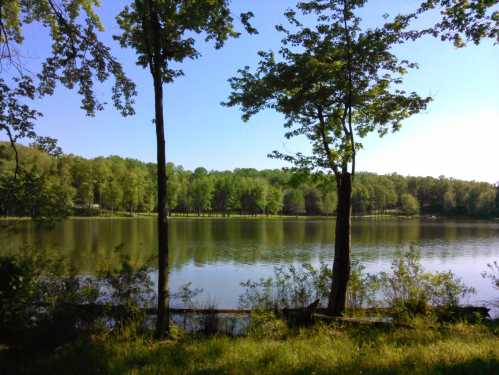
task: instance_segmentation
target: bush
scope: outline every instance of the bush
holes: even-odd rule
[[[379,285],[385,301],[388,306],[392,309],[394,316],[398,318],[409,317],[419,314],[425,315],[430,312],[430,307],[449,309],[457,307],[460,298],[475,291],[471,288],[467,287],[450,271],[433,273],[424,272],[420,261],[420,257],[418,253],[415,249],[411,248],[408,252],[400,253],[392,263],[391,269],[390,273],[382,272],[377,276]]]
[[[281,339],[285,338],[288,333],[288,326],[282,319],[278,319],[275,313],[267,311],[256,311],[251,314],[250,324],[248,330],[249,336],[262,339]]]
[[[286,267],[274,267],[274,278],[261,279],[256,282],[249,280],[240,284],[246,291],[239,297],[240,307],[258,310],[270,310],[299,309],[307,307],[315,301],[319,299],[319,305],[325,307],[327,304],[332,281],[332,271],[325,263],[321,263],[318,269],[309,264],[304,264],[299,267],[292,266]],[[347,294],[347,306],[353,310],[373,304],[378,287],[378,280],[373,276],[364,272],[365,267],[357,261],[352,261],[351,273]]]
[[[363,308],[382,306],[388,307],[393,316],[399,319],[406,317],[411,318],[418,314],[425,315],[436,309],[443,311],[449,311],[458,307],[459,299],[475,291],[471,288],[467,287],[450,271],[433,273],[425,272],[421,264],[419,253],[412,247],[409,251],[399,253],[392,263],[391,272],[382,272],[377,275],[365,274],[365,267],[358,262],[352,262],[350,281],[347,292],[347,307],[354,312]],[[305,308],[313,302],[319,300],[321,306],[325,307],[327,303],[331,284],[332,271],[322,262],[320,268],[316,269],[309,264],[305,264],[300,267],[275,267],[273,278],[261,279],[256,282],[249,280],[241,284],[245,288],[245,292],[240,296],[240,307],[263,311],[280,311],[286,309],[298,309]]]
[[[495,289],[499,290],[499,262],[495,261],[494,262],[487,265],[488,269],[488,271],[482,273],[482,277],[490,280],[492,283]],[[499,300],[495,301],[495,306],[499,306]]]
[[[97,285],[89,278],[64,275],[65,271],[64,263],[59,259],[48,256],[42,253],[36,253],[29,249],[25,249],[21,254],[15,257],[0,257],[0,339],[21,344],[33,340],[34,336],[45,335],[52,342],[57,342],[61,339],[74,336],[76,328],[80,330],[95,320],[88,311],[75,310],[74,305],[79,304],[90,304],[95,302],[99,295]]]
[[[42,343],[47,347],[59,345],[86,332],[91,332],[110,325],[122,327],[127,323],[144,321],[145,317],[143,307],[147,307],[154,298],[152,282],[146,269],[134,270],[127,258],[123,259],[121,269],[103,273],[100,278],[78,276],[66,267],[65,263],[58,259],[28,249],[18,256],[0,257],[0,341],[25,346],[29,344],[36,345]]]
[[[150,269],[144,266],[136,270],[131,263],[129,257],[123,256],[121,259],[121,267],[118,269],[112,269],[100,273],[97,281],[101,294],[101,298],[100,302],[108,306],[112,317],[115,321],[121,325],[131,322],[142,323],[146,317],[145,309],[154,306],[155,300],[155,296],[154,286],[149,274]]]
[[[401,207],[401,212],[406,215],[414,215],[418,214],[420,210],[420,206],[418,200],[412,195],[408,193],[402,195],[400,199]]]
[[[379,289],[379,282],[376,276],[364,272],[365,270],[365,266],[354,260],[351,265],[351,272],[347,292],[347,307],[354,311],[363,308],[373,306],[376,304],[376,294]]]
[[[324,304],[327,300],[331,283],[331,270],[322,262],[320,268],[316,270],[311,264],[304,264],[300,267],[291,266],[287,267],[274,267],[274,278],[261,279],[256,282],[249,280],[240,284],[246,289],[239,299],[240,307],[258,310],[277,310],[303,308],[318,300]]]

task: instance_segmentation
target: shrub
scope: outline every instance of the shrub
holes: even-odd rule
[[[430,310],[430,306],[447,309],[455,308],[458,304],[459,298],[475,291],[472,288],[466,287],[451,271],[431,273],[425,272],[422,267],[419,254],[415,249],[411,248],[408,252],[401,253],[393,260],[390,273],[382,272],[377,276],[380,288],[385,302],[393,311],[394,316],[400,318],[405,316],[412,317],[417,314],[421,314],[426,315]]]
[[[256,282],[249,280],[240,284],[246,291],[239,297],[240,307],[259,310],[276,310],[305,308],[318,299],[320,306],[326,307],[328,299],[332,280],[332,271],[325,263],[321,263],[319,268],[315,268],[310,264],[304,264],[299,267],[292,266],[286,267],[274,267],[274,278],[261,279]],[[349,286],[347,293],[347,307],[357,309],[374,303],[375,295],[378,289],[378,280],[371,275],[364,272],[365,267],[355,260],[352,264]]]
[[[309,305],[316,300],[325,303],[327,299],[331,282],[331,271],[323,262],[318,270],[309,264],[304,264],[300,267],[291,266],[287,267],[274,267],[274,278],[261,279],[257,282],[249,280],[240,284],[245,288],[245,292],[239,297],[239,303],[242,308],[246,308],[260,310],[277,310],[297,308],[303,308]]]
[[[115,321],[121,325],[132,322],[139,323],[143,322],[145,318],[145,308],[154,306],[155,298],[154,286],[149,274],[150,269],[145,266],[137,269],[133,267],[128,256],[121,257],[121,268],[108,270],[99,274],[98,282],[101,295],[101,302],[109,307],[110,314]]]
[[[406,215],[415,215],[419,213],[420,209],[419,203],[417,199],[412,195],[408,193],[402,195],[400,199],[401,207],[401,212]]]
[[[484,272],[481,274],[483,278],[489,279],[492,283],[495,289],[499,290],[499,262],[495,261],[493,263],[487,264],[488,270]],[[499,306],[499,300],[495,301],[495,306]]]
[[[248,334],[253,337],[261,339],[281,339],[285,337],[288,333],[288,326],[283,320],[278,318],[275,313],[268,311],[254,311],[251,315],[250,324],[248,328]]]
[[[36,253],[30,249],[25,249],[18,256],[0,257],[0,338],[22,344],[32,340],[34,336],[47,335],[48,342],[57,342],[62,339],[74,336],[76,328],[80,330],[96,318],[87,310],[77,309],[73,306],[80,304],[90,304],[96,301],[99,293],[96,284],[89,278],[64,275],[65,271],[64,263],[59,259],[54,258],[42,253]]]
[[[355,311],[362,308],[373,306],[376,304],[376,294],[379,289],[379,282],[376,276],[364,272],[366,267],[359,262],[354,260],[351,265],[351,272],[347,292],[347,307]]]
[[[152,285],[147,269],[134,270],[128,259],[122,259],[122,268],[101,274],[99,278],[84,276],[77,276],[74,271],[69,271],[65,263],[42,252],[35,252],[30,249],[26,249],[18,256],[0,257],[0,339],[12,343],[23,345],[43,342],[45,346],[58,345],[69,339],[75,338],[85,332],[90,332],[112,324],[122,327],[125,323],[136,322],[143,322],[145,317],[143,307],[147,307],[154,298]]]
[[[369,307],[376,307],[380,303],[391,310],[395,318],[412,317],[418,314],[427,315],[434,308],[448,311],[457,307],[459,302],[460,298],[474,292],[473,288],[466,287],[451,271],[431,273],[425,272],[421,264],[419,253],[412,247],[409,251],[399,253],[392,263],[390,272],[382,272],[377,275],[365,274],[365,267],[358,262],[352,262],[351,274],[347,294],[347,307],[353,311]],[[278,311],[286,309],[298,309],[306,307],[316,300],[320,300],[320,305],[325,306],[327,302],[331,285],[332,270],[322,263],[318,270],[309,264],[305,264],[300,267],[275,267],[273,278],[261,279],[256,282],[249,280],[241,284],[245,289],[239,301],[242,308],[264,311]]]

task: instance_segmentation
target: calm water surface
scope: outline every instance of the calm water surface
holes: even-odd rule
[[[204,218],[184,219],[170,219],[170,242],[171,286],[173,291],[190,280],[194,287],[204,288],[204,297],[219,307],[236,307],[241,293],[240,282],[250,279],[254,280],[272,275],[274,266],[308,262],[317,265],[321,261],[332,262],[334,250],[334,220],[300,220],[296,219],[270,220]],[[352,231],[353,251],[352,257],[365,265],[367,271],[372,273],[388,269],[396,252],[414,246],[420,250],[425,269],[442,271],[451,270],[468,285],[476,288],[478,293],[467,302],[478,303],[499,297],[489,281],[482,278],[480,274],[486,270],[486,264],[499,259],[499,223],[486,222],[422,220],[418,219],[354,219]],[[24,246],[31,246],[42,251],[54,251],[65,256],[85,275],[118,263],[121,254],[128,254],[135,265],[155,264],[156,244],[156,223],[154,218],[118,219],[89,219],[77,218],[64,221],[52,229],[37,228],[30,222],[20,222],[15,232],[3,230],[0,236],[0,254],[16,252]]]

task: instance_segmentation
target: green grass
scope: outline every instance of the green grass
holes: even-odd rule
[[[438,328],[422,325],[415,329],[384,329],[368,327],[347,328],[319,325],[298,331],[270,330],[257,335],[235,338],[224,336],[205,337],[187,336],[179,339],[160,342],[141,337],[98,335],[62,347],[37,359],[20,357],[0,347],[0,374],[3,362],[5,373],[76,374],[287,374],[489,374],[499,374],[499,331],[497,326],[456,324]]]

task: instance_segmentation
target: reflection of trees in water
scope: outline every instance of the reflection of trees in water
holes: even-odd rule
[[[334,220],[280,220],[208,219],[172,219],[170,227],[170,238],[171,244],[170,263],[175,270],[189,263],[204,265],[217,262],[251,264],[260,262],[271,263],[308,262],[318,258],[328,260],[333,257],[334,231]],[[129,256],[132,263],[138,266],[152,261],[156,253],[156,225],[152,218],[131,219],[75,219],[62,222],[52,229],[38,228],[30,222],[21,222],[16,230],[0,237],[0,253],[13,252],[27,244],[39,249],[50,249],[68,258],[78,271],[85,273],[92,273],[98,270],[116,266],[122,253]],[[393,257],[396,251],[413,244],[424,250],[423,257],[437,257],[443,260],[464,253],[471,258],[478,253],[482,256],[496,254],[499,244],[499,224],[480,222],[436,222],[420,220],[372,219],[354,220],[352,229],[353,257],[363,261],[374,261]],[[122,243],[122,249],[116,249]]]

